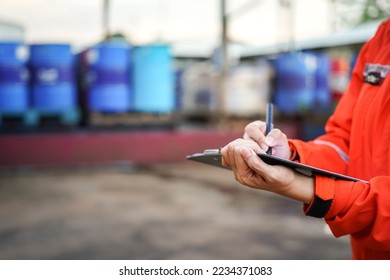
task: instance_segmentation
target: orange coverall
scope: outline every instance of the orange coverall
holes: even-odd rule
[[[317,176],[315,180],[315,196],[309,205],[304,204],[304,211],[307,216],[323,217],[336,237],[350,234],[353,259],[390,259],[390,18],[381,24],[376,33],[362,48],[358,57],[349,86],[333,114],[329,119],[325,127],[326,134],[310,142],[305,142],[295,139],[289,140],[292,148],[299,156],[300,162],[365,180],[370,183],[344,181]]]

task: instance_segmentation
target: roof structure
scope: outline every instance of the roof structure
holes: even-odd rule
[[[344,31],[326,36],[293,42],[285,42],[259,47],[254,47],[246,46],[241,48],[241,56],[244,57],[270,55],[286,51],[297,50],[308,50],[329,48],[362,44],[372,37],[375,33],[382,20],[378,20],[365,23]]]

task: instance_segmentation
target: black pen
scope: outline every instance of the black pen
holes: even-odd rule
[[[268,103],[267,105],[266,118],[266,130],[265,135],[267,136],[269,133],[273,128],[273,105],[272,103]],[[266,152],[266,154],[271,155],[272,155],[272,149],[270,146],[269,148]]]

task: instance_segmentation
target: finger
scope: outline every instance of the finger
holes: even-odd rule
[[[231,169],[235,170],[237,165],[237,156],[236,149],[239,147],[247,147],[253,150],[257,153],[262,153],[264,152],[260,146],[258,144],[251,140],[244,140],[240,138],[231,142],[227,145],[221,149],[222,161],[222,165],[226,167],[230,167]],[[241,154],[240,157],[241,159]]]
[[[265,153],[269,148],[269,146],[264,143],[260,144],[260,146],[263,152]]]
[[[230,160],[228,154],[228,145],[227,145],[223,147],[220,152],[221,153],[222,163],[221,161],[222,165],[223,166],[227,168],[231,168]]]
[[[235,140],[229,143],[222,148],[221,148],[220,152],[222,159],[222,166],[233,169],[232,167],[234,166],[234,156],[231,154],[234,153],[234,147],[237,146],[237,142],[240,140],[238,139]]]
[[[249,164],[249,160],[252,156],[259,157],[253,151],[248,148],[242,148],[240,152],[243,160],[244,160],[248,169],[244,172],[239,175],[239,180],[238,180],[241,184],[254,188],[259,188],[261,189],[264,184],[265,181],[262,175],[255,172],[253,168]]]
[[[244,141],[241,139],[237,139],[231,142],[227,145],[227,151],[226,153],[228,162],[229,162],[230,167],[233,171],[236,170],[235,156],[234,153],[235,147],[238,146],[241,141]]]
[[[268,147],[273,147],[279,144],[283,140],[288,137],[280,130],[278,129],[272,129],[266,136],[264,141],[266,145],[270,146]]]
[[[249,147],[245,146],[237,146],[235,149],[235,158],[236,170],[235,168],[236,177],[238,177],[240,182],[243,183],[243,178],[249,178],[253,176],[253,171],[248,165],[246,161],[243,157],[242,154],[242,150],[247,150],[245,149],[251,150]]]
[[[241,154],[243,158],[246,162],[249,168],[253,170],[254,171],[253,175],[263,179],[263,180],[268,181],[267,178],[274,176],[274,171],[271,166],[270,166],[263,162],[259,156],[252,150],[248,149],[241,149]]]
[[[246,126],[245,128],[245,132],[243,138],[247,140],[252,140],[260,144],[264,141],[265,137],[264,132],[265,134],[266,128],[266,123],[265,123],[261,121],[254,121]]]

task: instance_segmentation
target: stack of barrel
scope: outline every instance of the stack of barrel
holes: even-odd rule
[[[302,52],[294,52],[278,55],[274,62],[275,72],[275,89],[273,98],[276,105],[280,112],[287,114],[304,114],[311,111],[329,107],[330,101],[330,90],[328,85],[329,59],[325,54],[321,54]]]
[[[154,45],[133,47],[125,42],[103,42],[87,49],[79,54],[79,67],[82,78],[80,84],[82,95],[82,106],[87,125],[115,125],[140,124],[146,119],[152,122],[160,120],[162,116],[170,116],[175,109],[174,75],[172,59],[168,45]]]
[[[74,59],[70,44],[34,44],[29,46],[30,54],[29,62],[31,98],[31,105],[37,114],[40,121],[51,117],[56,118],[59,124],[68,125],[74,125],[78,123],[79,119],[77,92],[75,81]]]
[[[76,88],[73,56],[70,45],[64,44],[36,44],[27,46],[19,42],[1,42],[0,47],[0,120],[2,126],[10,119],[18,119],[20,127],[36,126],[40,125],[44,119],[51,118],[56,118],[56,124],[67,125],[76,125],[79,119]]]
[[[292,52],[279,55],[275,60],[275,89],[273,98],[277,109],[284,115],[297,116],[302,116],[296,120],[299,120],[300,132],[299,137],[306,140],[310,140],[324,133],[324,124],[331,112],[331,91],[329,85],[330,57],[324,53],[304,52]]]
[[[147,116],[150,122],[158,121],[164,118],[170,120],[177,107],[175,96],[175,79],[170,45],[150,45],[133,47],[124,42],[110,41],[99,43],[74,56],[70,44],[36,44],[26,45],[21,42],[0,42],[0,126],[10,119],[19,119],[18,125],[35,127],[45,123],[73,126],[78,125],[81,120],[87,125],[91,125],[91,116],[97,116],[101,119],[115,121],[110,123],[116,126],[118,117],[124,119],[126,124],[137,124]]]
[[[0,45],[0,126],[3,126],[6,120],[19,117],[23,123],[27,124],[31,123],[29,111],[28,77],[28,73],[26,65],[26,50],[21,43],[13,42],[1,42]]]

